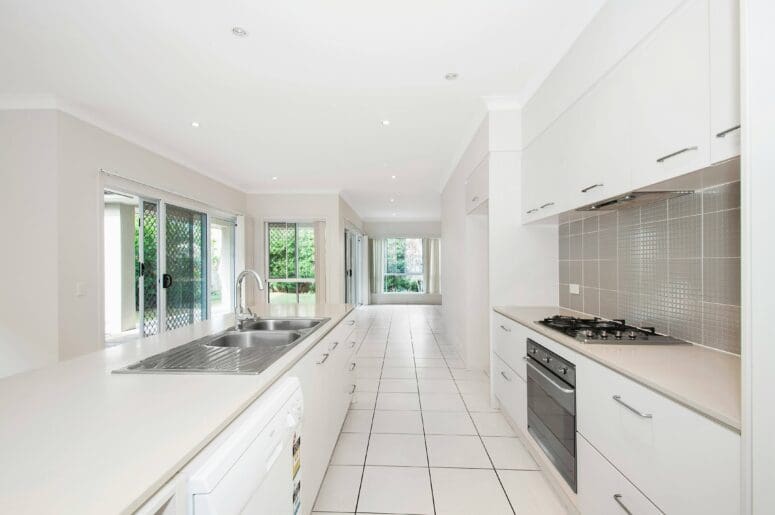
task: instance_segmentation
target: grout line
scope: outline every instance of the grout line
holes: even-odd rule
[[[415,380],[418,385],[418,401],[420,408],[420,416],[423,433],[423,439],[426,455],[426,459],[431,497],[434,515],[436,514],[435,497],[432,476],[430,470],[429,454],[428,450],[427,437],[425,430],[425,425],[421,397],[419,391],[419,377],[417,372],[415,351],[413,337],[411,341],[412,355],[412,360],[415,366],[414,368],[415,372]],[[410,337],[413,336],[411,328],[410,329]],[[436,345],[438,345],[435,340],[435,336],[434,335],[433,340]]]

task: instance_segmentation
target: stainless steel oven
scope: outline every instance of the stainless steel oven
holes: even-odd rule
[[[564,478],[575,492],[577,483],[576,472],[576,410],[575,365],[530,339],[527,339],[527,386],[528,408],[528,430]]]

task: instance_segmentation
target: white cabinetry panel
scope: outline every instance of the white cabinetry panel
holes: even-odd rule
[[[709,16],[710,20],[710,74],[711,120],[710,136],[711,140],[711,161],[715,163],[736,156],[740,154],[740,67],[739,0],[710,0]]]
[[[502,408],[516,424],[519,429],[525,434],[527,434],[527,393],[525,380],[520,377],[501,359],[495,355],[493,363],[493,385],[494,393],[500,402]]]
[[[474,170],[467,180],[465,189],[466,197],[466,212],[470,213],[487,200],[489,196],[489,157],[485,157],[479,165]]]

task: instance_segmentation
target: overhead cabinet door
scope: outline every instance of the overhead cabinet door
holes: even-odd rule
[[[713,163],[725,160],[740,154],[740,65],[739,0],[710,0],[710,84],[711,106],[711,159]]]
[[[630,57],[633,83],[633,127],[634,187],[646,186],[679,175],[703,168],[710,163],[710,144],[709,32],[708,0],[691,0],[665,21]]]

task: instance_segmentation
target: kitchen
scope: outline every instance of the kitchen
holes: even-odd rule
[[[9,233],[0,263],[4,285],[0,310],[0,513],[358,513],[435,514],[771,513],[775,508],[768,467],[774,456],[771,376],[775,359],[769,345],[773,253],[769,235],[773,124],[770,3],[756,0],[520,2],[396,4],[390,9],[347,1],[334,6],[141,4],[132,6],[81,0],[68,5],[1,2],[0,161]]]

